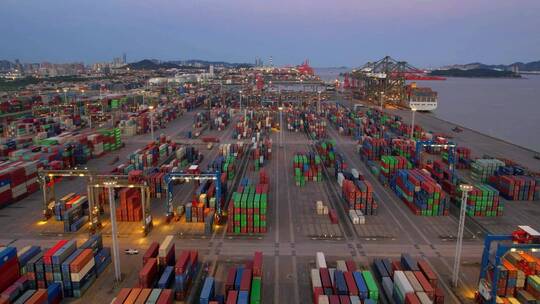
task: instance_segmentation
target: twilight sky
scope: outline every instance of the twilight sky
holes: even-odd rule
[[[296,64],[308,57],[313,66],[359,66],[387,55],[423,67],[479,61],[486,63],[507,63],[540,60],[540,0],[299,0],[45,0],[0,0],[0,59],[38,62],[43,61],[59,62],[82,61],[87,62],[108,61],[126,51],[129,62],[145,58],[170,59],[201,59],[237,62],[253,62],[257,55],[266,62],[271,54],[276,65]]]

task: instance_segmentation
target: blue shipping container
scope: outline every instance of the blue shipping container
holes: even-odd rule
[[[205,280],[200,296],[199,303],[202,304],[209,304],[210,300],[212,300],[214,296],[214,291],[215,285],[214,287],[215,282],[213,277],[207,277]]]

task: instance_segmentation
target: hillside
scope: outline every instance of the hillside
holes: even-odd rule
[[[500,71],[491,69],[481,68],[476,68],[472,69],[467,69],[469,70],[459,69],[435,70],[430,72],[429,75],[434,76],[457,77],[463,77],[486,78],[518,78],[522,77],[518,74],[508,71]]]

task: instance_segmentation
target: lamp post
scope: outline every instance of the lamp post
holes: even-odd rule
[[[383,96],[384,92],[382,91],[380,92],[380,96],[379,100],[380,102],[380,106],[379,108],[382,113],[383,103]]]
[[[108,190],[111,218],[111,225],[113,260],[114,260],[115,280],[120,283],[121,278],[121,274],[120,259],[118,243],[117,229],[116,210],[115,194],[114,193],[115,189],[113,185],[109,185],[107,181],[106,185]]]
[[[282,116],[283,108],[282,106],[278,107],[278,108],[280,115],[280,138],[279,136],[280,142],[280,146],[282,149],[283,145],[282,139],[283,129],[283,120]]]
[[[457,239],[455,255],[453,271],[452,282],[453,286],[457,288],[458,281],[462,248],[463,237],[465,221],[466,209],[468,194],[473,188],[473,186],[466,184],[461,184],[459,187],[462,192],[459,222]]]
[[[415,119],[415,112],[418,110],[415,108],[411,108],[412,114],[411,130],[410,133],[410,139],[413,140],[414,127]]]
[[[321,112],[321,92],[319,89],[318,94],[318,96],[317,111],[319,115]]]
[[[152,106],[149,106],[150,111],[150,115],[151,131],[151,138],[153,142],[154,140],[154,116],[153,118],[154,110],[154,106],[150,105]]]

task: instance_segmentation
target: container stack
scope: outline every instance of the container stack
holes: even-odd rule
[[[445,216],[449,214],[449,202],[446,194],[442,191],[442,187],[433,179],[427,171],[418,169],[410,170],[399,170],[390,183],[391,187],[402,201],[417,215],[428,216]]]
[[[327,137],[327,134],[326,130],[327,126],[326,121],[322,119],[317,115],[313,113],[306,113],[303,120],[304,122],[304,130],[311,138],[319,140]]]
[[[116,210],[116,217],[118,221],[135,222],[142,221],[142,211],[141,196],[141,192],[139,188],[124,188],[119,191],[120,203]]]
[[[250,184],[249,180],[243,180],[237,191],[232,194],[232,203],[229,203],[227,232],[236,234],[257,233],[267,233],[267,224],[266,219],[268,199],[268,193],[269,185],[260,183],[256,185]]]
[[[111,304],[134,303],[145,303],[168,304],[174,304],[174,293],[172,289],[148,288],[140,289],[142,288],[122,288],[117,295],[112,301]]]
[[[174,236],[170,235],[166,237],[160,245],[158,249],[157,262],[158,268],[161,272],[168,266],[175,266],[175,251]]]
[[[467,208],[467,215],[472,216],[503,216],[503,206],[502,201],[499,200],[499,191],[491,186],[484,184],[473,184],[473,190],[468,193]],[[461,192],[458,188],[458,194],[455,198],[455,200],[460,206],[461,202]]]
[[[391,141],[392,152],[396,155],[402,156],[408,159],[414,159],[416,152],[416,145],[415,141],[395,138]]]
[[[324,165],[328,166],[329,167],[334,166],[334,164],[336,160],[336,153],[334,148],[335,144],[334,141],[326,140],[325,141],[321,141],[317,142],[316,147],[317,152],[321,159]]]
[[[384,185],[388,184],[388,181],[395,175],[398,170],[405,169],[411,169],[412,167],[411,163],[407,159],[406,157],[402,156],[392,156],[382,155],[380,163],[380,170],[379,179],[382,183]]]
[[[376,215],[377,213],[378,204],[374,201],[373,196],[373,188],[370,182],[368,181],[357,178],[351,175],[349,175],[341,181],[342,195],[344,199],[347,203],[347,208],[350,210],[354,210],[361,211],[361,214],[358,215],[362,217],[365,215]],[[340,180],[340,175],[338,175],[338,184]]]
[[[267,138],[263,139],[265,140],[259,141],[257,142],[255,147],[252,151],[251,156],[251,158],[254,162],[254,170],[257,171],[265,164],[265,162],[271,159],[272,147],[272,140]]]
[[[501,265],[499,267],[499,277],[498,288],[496,292],[497,296],[497,301],[501,300],[501,303],[536,303],[540,297],[540,277],[538,273],[540,262],[538,258],[527,252],[508,252],[502,259]],[[488,271],[488,278],[493,278],[493,268]]]
[[[469,148],[463,147],[457,147],[456,150],[456,154],[455,165],[457,169],[469,169],[471,166],[471,151]],[[449,152],[445,151],[442,154],[442,158],[445,163],[448,163],[448,153]]]
[[[511,175],[500,175],[498,176],[493,176],[489,178],[489,183],[498,190],[501,196],[508,200],[531,201],[540,199],[540,186],[535,178],[527,176]]]
[[[382,138],[375,138],[367,136],[364,136],[362,140],[362,147],[360,151],[361,157],[365,160],[379,160],[382,155],[391,155],[391,150],[386,140]]]
[[[360,270],[353,261],[337,261],[337,268],[330,268],[325,259],[324,253],[316,252],[316,268],[311,269],[311,281],[313,297],[313,303],[317,304],[330,303],[355,303],[374,304],[379,301],[379,290],[372,274],[370,270]]]
[[[76,241],[68,241],[64,240],[60,241],[50,249],[41,253],[40,250],[30,249],[21,254],[21,260],[28,281],[23,285],[30,289],[44,289],[48,287],[49,299],[56,301],[62,296],[80,298],[84,293],[111,262],[110,252],[110,248],[103,248],[101,235],[97,234],[90,238],[77,249]],[[58,292],[56,288],[60,289]]]
[[[182,301],[186,298],[187,294],[198,271],[200,266],[198,258],[198,251],[182,251],[176,263],[174,268],[175,274],[174,285],[175,299],[178,301]]]
[[[491,176],[495,175],[495,172],[501,167],[505,166],[505,163],[497,159],[478,159],[473,161],[471,165],[471,177],[475,180],[481,182],[485,182]]]
[[[43,166],[37,161],[7,161],[0,163],[0,207],[7,205],[20,200],[26,197],[31,193],[36,192],[39,188],[37,177],[37,172],[38,168]]]
[[[88,220],[89,206],[87,197],[83,195],[79,195],[75,193],[70,193],[65,196],[59,200],[55,202],[54,207],[54,214],[57,221],[64,221],[64,232],[75,232],[79,230]]]
[[[373,264],[376,277],[380,282],[386,296],[390,301],[401,304],[406,303],[425,303],[444,304],[444,292],[438,286],[438,279],[433,270],[424,259],[420,259],[416,260],[407,254],[401,254],[401,260],[392,261],[387,258],[379,259],[375,259]]]
[[[328,215],[329,213],[329,207],[326,205],[321,201],[316,201],[316,205],[315,207],[317,216],[318,215]]]
[[[248,262],[243,266],[229,268],[225,284],[225,295],[220,295],[216,294],[216,280],[212,277],[207,277],[204,282],[199,298],[199,303],[204,304],[214,303],[241,304],[245,304],[249,303],[256,304],[260,304],[262,300],[261,294],[262,286],[262,266],[263,256],[261,252],[255,252],[253,260]]]
[[[321,158],[313,153],[310,152],[306,154],[296,153],[293,159],[293,166],[294,170],[295,182],[297,186],[304,186],[306,181],[314,181],[318,182],[322,181],[322,165]]]

